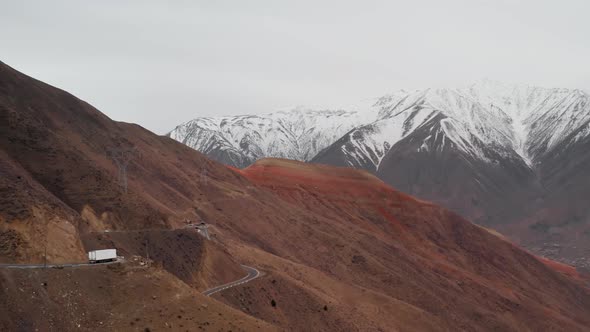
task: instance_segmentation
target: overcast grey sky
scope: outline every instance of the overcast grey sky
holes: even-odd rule
[[[92,104],[115,120],[135,122],[162,135],[178,124],[198,116],[224,115],[267,112],[297,105],[345,105],[400,89],[463,85],[482,78],[552,87],[573,87],[590,90],[590,18],[590,0],[513,0],[334,1],[224,0],[163,1],[89,0],[0,0],[0,60],[27,74],[68,91]]]

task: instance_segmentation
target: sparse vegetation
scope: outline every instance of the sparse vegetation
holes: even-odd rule
[[[354,255],[351,260],[352,263],[355,264],[362,264],[366,263],[366,258],[364,256],[360,255]]]
[[[276,302],[273,298],[271,301],[271,305],[272,307],[276,307]]]

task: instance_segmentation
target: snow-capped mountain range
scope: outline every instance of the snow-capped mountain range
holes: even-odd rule
[[[542,154],[550,150],[564,139],[577,139],[587,134],[590,117],[589,95],[581,90],[551,89],[523,86],[510,86],[484,81],[463,89],[429,89],[410,92],[403,91],[380,98],[373,106],[379,109],[376,121],[359,126],[348,134],[342,149],[350,166],[366,166],[367,161],[373,164],[370,168],[378,169],[382,159],[387,151],[402,139],[436,118],[440,125],[433,128],[419,149],[435,150],[440,149],[449,144],[475,158],[489,162],[495,162],[488,151],[493,151],[504,157],[518,158],[531,167]],[[577,136],[573,138],[568,136],[577,131]],[[437,146],[433,146],[430,141],[439,142]]]
[[[581,90],[555,89],[503,84],[490,81],[482,81],[466,88],[446,89],[441,88],[410,91],[400,91],[377,99],[365,106],[360,106],[347,110],[314,110],[301,107],[269,114],[198,118],[178,126],[167,135],[222,162],[241,168],[262,157],[279,157],[306,161],[310,161],[322,150],[338,143],[348,165],[378,169],[382,159],[392,146],[437,117],[440,125],[427,136],[420,149],[437,150],[449,144],[478,159],[494,163],[489,153],[490,149],[505,157],[517,158],[531,167],[542,154],[551,149],[564,139],[578,139],[588,134],[590,115],[589,95]],[[432,146],[431,141],[440,142],[438,146]],[[577,137],[568,138],[575,130]]]
[[[310,160],[321,150],[334,142],[346,133],[360,124],[376,119],[370,112],[362,112],[354,110],[313,110],[302,107],[298,107],[291,110],[259,115],[250,115],[198,118],[178,126],[167,135],[224,163],[239,167],[244,167],[261,158],[268,157],[277,157],[305,161]]]
[[[260,115],[197,118],[175,128],[168,135],[228,165],[244,167],[263,157],[280,157],[339,166],[363,168],[373,173],[397,189],[447,207],[477,223],[496,228],[524,245],[541,248],[538,252],[546,254],[542,249],[547,243],[557,243],[572,251],[564,256],[579,258],[587,254],[582,251],[590,241],[590,205],[586,203],[590,194],[590,95],[582,90],[509,85],[490,81],[481,81],[463,88],[437,88],[409,91],[399,91],[350,108],[317,110],[302,108]]]

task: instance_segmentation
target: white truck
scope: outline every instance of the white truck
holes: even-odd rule
[[[114,261],[117,259],[117,254],[116,249],[104,249],[102,250],[96,250],[88,252],[88,255],[89,263],[93,264],[96,263]]]

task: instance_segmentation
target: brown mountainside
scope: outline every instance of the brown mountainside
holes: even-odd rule
[[[0,261],[26,263],[43,261],[45,246],[49,262],[84,261],[85,250],[115,246],[127,257],[150,255],[156,266],[144,269],[123,265],[121,272],[104,274],[97,268],[70,269],[66,279],[53,272],[45,275],[37,270],[1,273],[0,284],[5,296],[0,306],[18,306],[0,319],[10,328],[33,308],[46,308],[54,315],[60,315],[55,306],[62,293],[78,291],[100,274],[102,291],[85,292],[84,305],[66,309],[78,315],[127,300],[130,306],[141,302],[138,293],[129,290],[127,299],[119,296],[114,286],[134,287],[154,278],[165,280],[161,290],[154,285],[151,300],[165,305],[178,296],[241,278],[239,263],[256,267],[265,275],[248,283],[213,295],[214,300],[196,296],[184,299],[181,310],[213,303],[219,318],[210,325],[202,325],[204,316],[194,315],[175,330],[230,328],[228,323],[240,318],[244,329],[331,330],[449,330],[545,330],[584,331],[590,324],[590,293],[574,269],[537,258],[487,230],[477,226],[444,209],[396,191],[367,172],[274,159],[263,160],[244,170],[230,169],[173,140],[156,135],[136,125],[112,121],[85,102],[0,64]],[[154,329],[167,328],[169,316],[152,308],[136,313]],[[118,169],[112,159],[112,153],[129,154],[127,194],[117,180]],[[212,240],[207,240],[184,227],[186,219],[209,223]],[[73,326],[43,326],[43,309],[28,314],[27,326],[59,330]],[[37,286],[46,277],[60,286],[46,291]],[[20,297],[17,288],[43,294],[39,298]],[[87,330],[97,329],[100,319],[83,321]],[[111,326],[120,328],[129,322],[116,320]],[[140,327],[129,324],[130,331]]]

